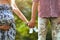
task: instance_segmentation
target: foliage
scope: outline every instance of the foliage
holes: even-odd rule
[[[18,16],[14,14],[16,23],[16,40],[37,40],[37,35],[35,34],[38,34],[34,32],[33,34],[29,34],[29,28],[22,20],[18,18]],[[29,21],[31,18],[31,12],[32,0],[16,0],[16,3],[18,7],[26,17]]]

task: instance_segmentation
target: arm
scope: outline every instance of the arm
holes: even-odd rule
[[[38,7],[38,0],[34,0],[32,6],[32,13],[30,22],[28,23],[29,27],[34,27],[35,25],[36,15],[36,11]]]
[[[36,13],[38,6],[38,1],[33,1],[32,7],[32,11],[31,20],[35,21],[36,19]]]
[[[18,8],[16,4],[15,5],[15,0],[11,0],[11,5],[13,10],[17,16],[25,22],[28,23],[27,19],[26,18]]]

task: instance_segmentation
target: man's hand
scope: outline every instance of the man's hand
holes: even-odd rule
[[[34,28],[35,24],[35,21],[34,20],[30,20],[28,23],[28,25],[30,28]]]
[[[38,2],[40,1],[34,0],[33,4],[32,5],[32,10],[31,19],[29,23],[28,21],[28,25],[31,29],[32,28],[35,26],[36,15],[36,13],[38,6]]]

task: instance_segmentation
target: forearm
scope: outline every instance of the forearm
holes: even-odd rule
[[[13,10],[18,17],[25,22],[28,23],[27,19],[26,18],[22,13],[17,7],[16,5],[14,10],[13,8]]]
[[[36,13],[38,5],[38,3],[37,2],[33,2],[32,7],[32,12],[31,19],[35,21],[36,19]]]
[[[25,22],[28,22],[26,18],[22,13],[22,12],[15,10],[14,9],[15,14],[22,20]],[[18,14],[17,15],[17,13],[18,13]]]

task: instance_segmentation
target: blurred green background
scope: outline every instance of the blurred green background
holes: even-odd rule
[[[14,14],[16,23],[16,40],[38,40],[38,33],[35,32],[31,34],[29,34],[29,28],[22,20],[17,17],[18,16]],[[26,17],[29,21],[31,18],[31,10],[32,4],[32,0],[16,0],[16,3],[18,7]],[[45,40],[51,40],[51,36],[50,32],[51,34],[50,27],[46,27],[50,30],[48,30],[47,39]],[[36,27],[38,23],[37,22],[38,15],[37,17],[38,13],[36,16]],[[49,25],[48,24],[48,26],[49,26]]]
[[[14,14],[16,23],[16,32],[17,32],[16,36],[16,40],[37,40],[38,36],[38,34],[34,32],[33,34],[29,34],[29,28],[22,20],[17,17],[18,16]],[[26,17],[29,21],[31,18],[31,12],[32,0],[16,0],[16,3],[18,7]],[[36,19],[36,21],[37,21],[37,20]],[[37,22],[36,23],[37,25]]]

